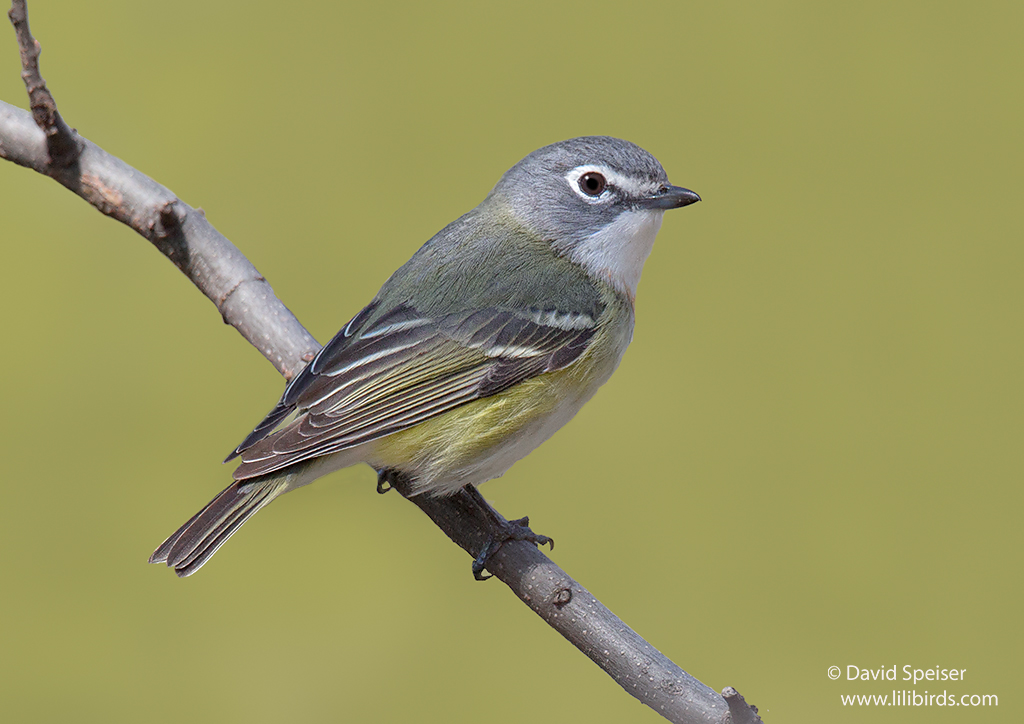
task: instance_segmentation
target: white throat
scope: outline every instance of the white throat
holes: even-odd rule
[[[570,259],[584,267],[591,275],[609,282],[632,301],[635,297],[643,266],[653,247],[656,236],[661,226],[664,210],[645,210],[624,211],[615,221],[594,234],[571,250]]]

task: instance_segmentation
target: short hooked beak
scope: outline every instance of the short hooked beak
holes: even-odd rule
[[[698,194],[685,188],[668,185],[662,187],[654,194],[641,200],[640,204],[643,208],[665,210],[683,207],[701,200]]]

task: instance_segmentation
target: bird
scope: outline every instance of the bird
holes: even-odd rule
[[[637,286],[666,211],[701,201],[696,192],[669,184],[666,172],[653,155],[629,141],[606,136],[586,136],[550,144],[530,153],[506,172],[479,205],[438,232],[385,282],[375,297],[344,326],[287,385],[278,403],[224,461],[239,460],[231,484],[155,549],[148,562],[167,564],[182,578],[195,573],[252,515],[282,495],[336,470],[365,462],[377,471],[379,493],[401,479],[412,495],[449,496],[462,493],[482,502],[477,486],[502,474],[564,426],[612,375],[633,337]],[[473,574],[480,580],[489,557],[508,539],[554,544],[550,538],[532,533],[526,519],[497,522],[490,540],[473,564]]]

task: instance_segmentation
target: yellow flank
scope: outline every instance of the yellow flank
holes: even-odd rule
[[[567,396],[575,397],[573,389],[581,385],[578,374],[585,360],[581,359],[565,369],[539,375],[496,395],[470,402],[451,411],[379,440],[374,446],[374,457],[398,468],[409,466],[420,468],[423,463],[436,470],[459,469],[471,464],[481,455],[490,452],[504,440],[513,437],[527,425],[549,414],[560,400]]]

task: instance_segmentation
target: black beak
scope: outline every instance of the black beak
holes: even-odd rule
[[[683,207],[701,200],[698,194],[685,188],[667,185],[661,188],[653,195],[641,200],[640,204],[643,208],[665,210]]]

